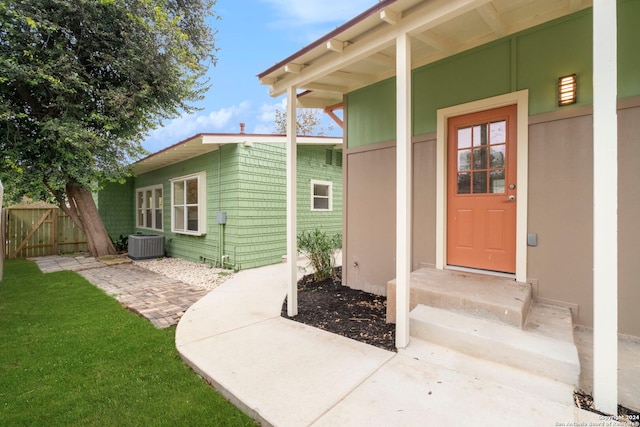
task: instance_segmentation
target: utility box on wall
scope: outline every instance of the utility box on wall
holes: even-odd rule
[[[128,240],[128,254],[129,258],[136,260],[155,258],[164,257],[164,236],[156,235],[136,234],[134,235],[129,235]]]
[[[226,224],[227,219],[227,215],[226,211],[218,211],[217,214],[217,224],[222,225]]]

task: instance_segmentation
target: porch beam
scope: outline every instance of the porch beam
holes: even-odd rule
[[[570,0],[569,3],[569,9],[571,13],[573,13],[579,10],[583,7],[583,1],[581,0]]]
[[[356,72],[336,71],[332,73],[331,72],[330,76],[344,79],[352,81],[374,81],[376,76],[372,74],[362,73]]]
[[[594,157],[593,194],[593,267],[594,343],[593,378],[594,402],[597,409],[608,414],[617,415],[618,391],[617,379],[618,339],[618,228],[617,208],[618,180],[617,81],[617,37],[616,2],[609,0],[593,0],[593,153]]]
[[[302,69],[302,64],[290,63],[286,65],[285,66],[285,72],[288,73],[294,74],[298,74],[300,73]]]
[[[400,13],[390,8],[386,8],[382,10],[381,10],[379,15],[381,20],[391,25],[396,25],[401,20],[401,16]]]
[[[287,313],[290,318],[298,314],[297,291],[297,189],[296,180],[297,182],[297,126],[296,122],[297,96],[297,91],[295,86],[290,86],[287,90],[287,115],[286,134],[287,146],[286,163],[287,219],[287,260],[288,282]]]
[[[438,36],[431,31],[426,31],[415,35],[415,38],[421,42],[439,51],[449,55],[455,53],[455,49],[453,45],[449,42]]]
[[[377,64],[385,66],[386,65],[395,65],[395,58],[392,56],[386,55],[382,53],[378,52],[373,54],[366,58],[365,59],[366,61]]]
[[[411,252],[411,232],[412,158],[411,125],[411,43],[409,35],[405,33],[398,36],[396,40],[396,182],[396,325],[396,347],[405,348],[409,343],[410,338],[409,323],[410,292]]]
[[[325,92],[341,95],[348,92],[348,88],[343,86],[335,85],[320,83],[310,83],[305,86],[306,90]]]
[[[478,12],[487,25],[491,28],[492,32],[499,37],[503,37],[507,33],[507,29],[505,25],[500,18],[497,11],[492,3],[488,3],[483,5],[477,9]]]
[[[298,99],[298,108],[310,108],[323,109],[329,104],[335,103],[342,99],[342,96],[325,96],[323,97],[321,93],[311,92],[312,94],[316,94],[316,96],[309,96]]]
[[[333,38],[329,40],[328,40],[326,44],[327,49],[335,52],[340,53],[344,50],[344,42],[334,38]]]
[[[267,85],[271,86],[275,84],[277,80],[275,77],[271,77],[267,76],[260,79],[260,83],[263,85]]]
[[[323,113],[324,112],[330,116],[338,126],[342,129],[344,128],[344,124],[342,120],[334,113],[335,110],[344,108],[344,102],[340,102],[326,107],[323,109]]]

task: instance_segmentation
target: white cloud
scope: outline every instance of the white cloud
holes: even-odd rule
[[[258,123],[253,127],[252,133],[261,134],[270,134],[274,132],[275,128],[275,112],[277,109],[282,111],[286,110],[286,97],[284,97],[273,103],[263,103],[260,107],[256,117]]]
[[[377,3],[377,0],[266,0],[261,0],[271,5],[279,19],[277,24],[290,26],[301,27],[312,25],[335,23],[341,24],[352,18]]]
[[[236,132],[238,128],[236,123],[231,121],[243,116],[250,108],[250,101],[244,101],[236,105],[222,108],[216,111],[205,113],[185,114],[178,118],[170,121],[163,126],[152,131],[144,144],[146,149],[153,152],[165,147],[176,143],[193,135],[200,133],[223,132]]]

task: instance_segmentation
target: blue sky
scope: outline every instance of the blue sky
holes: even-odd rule
[[[215,10],[221,19],[211,23],[217,29],[218,63],[209,70],[211,87],[204,100],[197,104],[202,110],[164,123],[163,127],[152,131],[142,145],[152,153],[200,132],[223,133],[235,133],[239,131],[239,122],[245,122],[247,133],[273,133],[275,108],[285,109],[285,97],[270,98],[267,86],[260,85],[256,76],[276,63],[321,37],[343,23],[375,4],[378,0],[218,0]]]

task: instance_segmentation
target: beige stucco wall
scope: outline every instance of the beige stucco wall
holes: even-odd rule
[[[382,295],[386,295],[386,283],[395,277],[395,164],[396,158],[395,143],[389,142],[345,151],[346,162],[344,183],[345,189],[344,201],[345,209],[345,240],[343,272],[346,281],[351,287]],[[414,269],[429,265],[435,265],[435,213],[436,143],[435,134],[414,138],[413,144],[413,224],[412,265]]]
[[[618,185],[619,219],[618,223],[619,231],[619,330],[623,333],[640,336],[640,106],[619,111],[619,178]]]
[[[413,149],[413,191],[412,222],[413,230],[412,253],[412,266],[414,270],[426,266],[435,266],[436,254],[435,238],[436,214],[436,136],[433,134],[418,138],[414,138]]]
[[[592,120],[590,107],[568,117],[564,113],[530,117],[529,133],[529,214],[528,233],[538,233],[538,246],[527,248],[528,276],[534,285],[534,296],[544,302],[551,302],[572,307],[578,324],[591,325],[593,321],[592,262],[593,241],[592,234],[593,187]],[[345,237],[344,280],[348,286],[385,295],[387,281],[395,277],[395,144],[390,142],[345,151]],[[640,262],[640,164],[640,99],[623,101],[624,108],[619,111],[619,327],[621,333],[640,336],[640,276],[635,269]],[[413,269],[435,262],[435,137],[431,135],[414,139],[413,258]]]
[[[593,325],[593,233],[592,229],[593,219],[593,122],[590,110],[584,116],[536,123],[529,126],[529,231],[538,233],[538,246],[528,249],[528,276],[537,287],[535,295],[541,301],[569,305],[577,316],[577,322],[584,325]],[[619,329],[621,333],[640,336],[640,278],[636,269],[640,258],[640,225],[638,221],[640,208],[640,106],[623,108],[618,110],[619,128],[619,172],[618,176],[619,250]],[[636,99],[620,104],[638,105]]]
[[[562,120],[557,120],[529,125],[529,215],[528,232],[538,234],[538,246],[528,248],[528,277],[534,285],[534,297],[544,302],[571,306],[578,322],[582,324],[592,324],[593,298],[592,252],[593,194],[592,119],[591,115]]]
[[[386,296],[386,282],[395,276],[395,144],[383,143],[361,149],[353,149],[345,151],[343,165],[345,171],[343,182],[343,206],[345,218],[345,229],[343,255],[343,278],[350,287]]]

